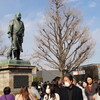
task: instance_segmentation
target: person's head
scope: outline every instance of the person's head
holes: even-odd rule
[[[90,85],[93,83],[93,80],[91,76],[88,76],[86,79],[87,84]]]
[[[54,85],[52,84],[48,84],[46,88],[46,94],[50,95],[50,97],[54,97],[55,95],[54,96],[55,92]]]
[[[23,97],[24,96],[26,99],[29,95],[28,88],[27,86],[22,86],[20,91],[20,95],[21,93]]]
[[[63,78],[64,84],[66,87],[70,87],[73,83],[73,76],[72,75],[68,73],[69,74],[66,74]]]
[[[86,82],[83,82],[82,85],[84,88],[88,85],[87,84]]]
[[[56,84],[55,80],[54,78],[51,82],[51,84]]]
[[[56,85],[60,85],[61,83],[61,78],[59,77],[55,77],[55,79],[54,80]]]
[[[32,87],[38,88],[38,83],[35,81],[34,80],[31,84]]]
[[[11,90],[10,87],[5,87],[3,91],[5,95],[10,94]]]
[[[98,78],[96,77],[93,78],[93,83],[98,83]]]
[[[76,79],[74,77],[73,79],[73,84],[76,85],[77,83]]]
[[[21,12],[20,14],[19,12],[15,14],[15,18],[18,20],[21,20]]]

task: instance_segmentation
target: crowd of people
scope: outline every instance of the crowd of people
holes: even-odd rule
[[[89,76],[82,82],[77,82],[75,78],[70,74],[66,74],[63,78],[62,80],[60,77],[56,77],[50,82],[48,81],[43,83],[41,82],[38,84],[37,82],[33,81],[31,85],[31,88],[30,88],[27,86],[22,86],[20,91],[19,93],[15,95],[11,94],[11,90],[10,87],[5,87],[3,91],[4,93],[0,98],[0,100],[100,100],[100,83],[98,81],[94,81],[92,77],[90,76]]]

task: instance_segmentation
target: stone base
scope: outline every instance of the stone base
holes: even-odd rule
[[[19,65],[22,66],[20,65],[24,66],[22,65],[27,66],[32,64],[28,61],[21,60],[17,60],[11,59],[13,60],[8,60],[0,61],[0,66],[4,65],[2,66],[11,65],[17,65],[15,66]]]
[[[23,85],[26,86],[24,85],[30,86],[32,81],[33,81],[32,76],[32,70],[35,70],[36,72],[36,68],[35,66],[31,66],[30,62],[29,61],[17,60],[8,60],[0,62],[0,94],[4,93],[3,92],[4,87],[9,86],[10,86],[11,90],[13,94],[19,93],[19,91],[22,85],[23,87]]]

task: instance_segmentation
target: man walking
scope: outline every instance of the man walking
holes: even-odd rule
[[[80,88],[79,88],[73,84],[73,78],[71,74],[66,74],[68,75],[65,75],[63,79],[64,83],[64,87],[61,88],[60,95],[60,100],[83,100],[82,92]]]

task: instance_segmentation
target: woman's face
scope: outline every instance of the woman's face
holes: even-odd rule
[[[46,88],[46,93],[49,94],[50,94],[50,88],[48,84]]]
[[[87,85],[86,81],[85,83],[84,81],[82,85],[84,86],[82,87],[84,87],[88,86]]]
[[[88,77],[87,79],[87,83],[90,84],[92,84],[92,80],[93,81],[91,77]]]
[[[49,89],[49,85],[47,85],[46,89]]]
[[[61,79],[59,79],[58,84],[59,86],[61,83]]]

